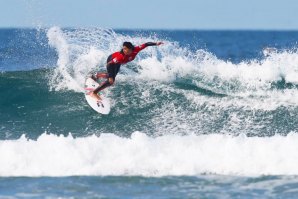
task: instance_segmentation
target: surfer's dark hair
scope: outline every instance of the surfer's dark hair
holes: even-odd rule
[[[134,47],[132,43],[130,42],[123,42],[123,46],[127,47],[129,49],[134,50]]]

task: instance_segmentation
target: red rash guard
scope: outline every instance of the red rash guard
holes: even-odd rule
[[[134,48],[134,49],[130,55],[129,56],[125,55],[124,54],[120,52],[116,52],[112,54],[112,60],[109,62],[112,64],[125,64],[135,59],[136,55],[142,50],[148,46],[150,46],[154,44],[151,42],[149,42],[135,47]],[[155,42],[154,45],[156,45]]]

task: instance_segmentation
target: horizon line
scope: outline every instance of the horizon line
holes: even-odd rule
[[[60,26],[54,25],[52,26],[43,26],[39,27],[35,26],[10,26],[12,27],[6,26],[0,26],[0,29],[49,29],[52,27],[58,27],[62,29],[78,29],[95,28],[111,30],[117,30],[138,31],[298,31],[298,27],[297,29],[287,28],[278,29],[272,28],[273,29],[267,28],[262,29],[252,28],[124,28],[126,27],[119,28],[121,27],[114,28],[110,27],[88,26],[83,26],[79,27],[75,26]]]

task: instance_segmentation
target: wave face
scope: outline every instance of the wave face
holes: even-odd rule
[[[0,87],[1,92],[0,105],[0,160],[4,165],[0,170],[0,176],[23,176],[96,175],[142,175],[149,176],[172,175],[195,175],[205,173],[240,175],[287,174],[298,174],[295,168],[295,143],[298,124],[298,55],[295,44],[298,39],[298,32],[250,32],[142,31],[117,31],[94,28],[90,29],[62,29],[57,26],[46,30],[26,30],[14,37],[28,39],[18,46],[16,42],[4,42],[1,47],[6,50],[1,60]],[[105,61],[109,54],[119,50],[123,41],[130,41],[137,45],[145,42],[163,40],[165,45],[158,47],[149,47],[142,51],[134,61],[122,67],[114,86],[104,92],[112,101],[112,111],[108,116],[96,114],[85,102],[83,88],[86,76],[92,71],[105,71]],[[7,35],[12,35],[2,31],[2,40],[8,41]],[[24,65],[15,61],[24,59]],[[54,167],[45,166],[51,162]]]

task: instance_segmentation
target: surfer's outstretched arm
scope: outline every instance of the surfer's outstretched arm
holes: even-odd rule
[[[149,46],[158,46],[164,43],[162,42],[148,42],[144,44],[146,47]]]
[[[165,43],[161,42],[148,42],[146,43],[145,43],[141,45],[135,47],[135,50],[138,52],[144,49],[149,46],[158,46]]]

